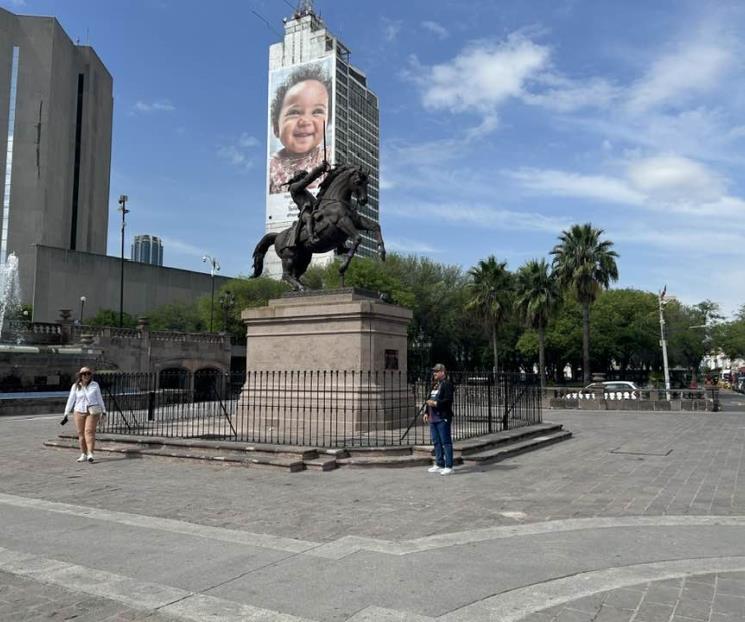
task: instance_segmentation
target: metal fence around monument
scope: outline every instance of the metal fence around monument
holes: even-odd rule
[[[107,412],[98,426],[101,433],[185,439],[204,439],[328,448],[430,444],[429,427],[422,420],[422,406],[432,387],[429,374],[407,374],[397,371],[253,371],[229,374],[211,370],[192,372],[171,370],[160,374],[140,373],[102,373],[95,376],[102,389]],[[454,386],[454,416],[451,432],[455,441],[541,422],[541,398],[537,379],[529,375],[458,371],[448,374]]]

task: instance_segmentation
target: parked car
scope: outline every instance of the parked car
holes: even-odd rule
[[[641,395],[641,390],[635,383],[628,381],[607,381],[605,382],[595,382],[575,392],[568,393],[565,397],[571,399],[592,399],[598,397],[614,400],[629,399],[639,399]]]

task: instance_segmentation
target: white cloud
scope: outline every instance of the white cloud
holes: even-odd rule
[[[521,99],[527,104],[538,105],[561,112],[568,112],[582,108],[589,107],[605,108],[619,97],[621,90],[604,78],[591,78],[584,80],[576,80],[554,73],[545,73],[536,77],[537,87],[531,92],[526,92],[521,95]]]
[[[158,100],[150,103],[141,101],[137,101],[134,106],[134,110],[137,112],[147,113],[156,112],[170,112],[175,110],[175,108],[171,102],[167,100]]]
[[[447,39],[450,35],[449,31],[443,26],[437,22],[429,20],[426,20],[421,23],[422,28],[432,33],[440,39]]]
[[[387,214],[410,218],[435,217],[443,221],[466,226],[476,225],[481,228],[516,231],[545,231],[555,233],[567,228],[570,224],[569,219],[556,218],[537,213],[521,212],[470,203],[465,204],[455,201],[440,203],[425,203],[409,202],[397,205],[392,202],[387,209]]]
[[[408,254],[415,253],[431,254],[440,252],[442,250],[427,244],[409,239],[387,239],[385,242],[387,248],[391,250]]]
[[[255,137],[248,134],[244,132],[241,135],[238,140],[239,146],[245,148],[250,148],[260,145],[259,140]]]
[[[394,41],[397,37],[402,27],[403,22],[399,20],[392,20],[387,18],[383,18],[383,33],[384,39],[388,42]]]
[[[680,105],[680,100],[696,93],[707,92],[718,86],[723,76],[736,60],[732,49],[728,49],[725,43],[710,41],[697,41],[680,45],[676,50],[657,59],[645,76],[640,79],[632,88],[628,103],[629,108],[636,112],[642,112],[653,107],[668,104]]]
[[[650,198],[666,202],[697,203],[710,203],[720,200],[724,194],[725,184],[722,178],[699,163],[689,159],[673,155],[668,155],[642,159],[631,163],[628,170],[628,178],[633,187]]]
[[[568,197],[575,197],[617,203],[635,205],[643,205],[645,196],[631,188],[623,180],[606,176],[591,176],[557,170],[535,169],[525,168],[514,171],[505,171],[507,175],[518,181],[523,187],[534,193]]]
[[[457,112],[474,111],[492,114],[497,106],[507,99],[521,95],[527,81],[538,72],[546,67],[550,54],[549,48],[534,43],[522,35],[516,33],[509,36],[506,41],[499,43],[481,41],[470,44],[450,62],[428,67],[421,65],[415,60],[412,70],[422,90],[422,104],[429,109]]]

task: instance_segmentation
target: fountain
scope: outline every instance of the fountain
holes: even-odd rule
[[[5,320],[6,317],[11,318],[19,311],[21,303],[17,256],[11,252],[3,264],[0,264],[0,339],[2,338]]]

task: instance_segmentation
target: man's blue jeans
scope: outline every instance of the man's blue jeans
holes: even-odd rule
[[[438,422],[430,422],[430,428],[431,436],[435,451],[435,462],[438,467],[453,468],[453,450],[450,427],[450,422],[442,420]]]

